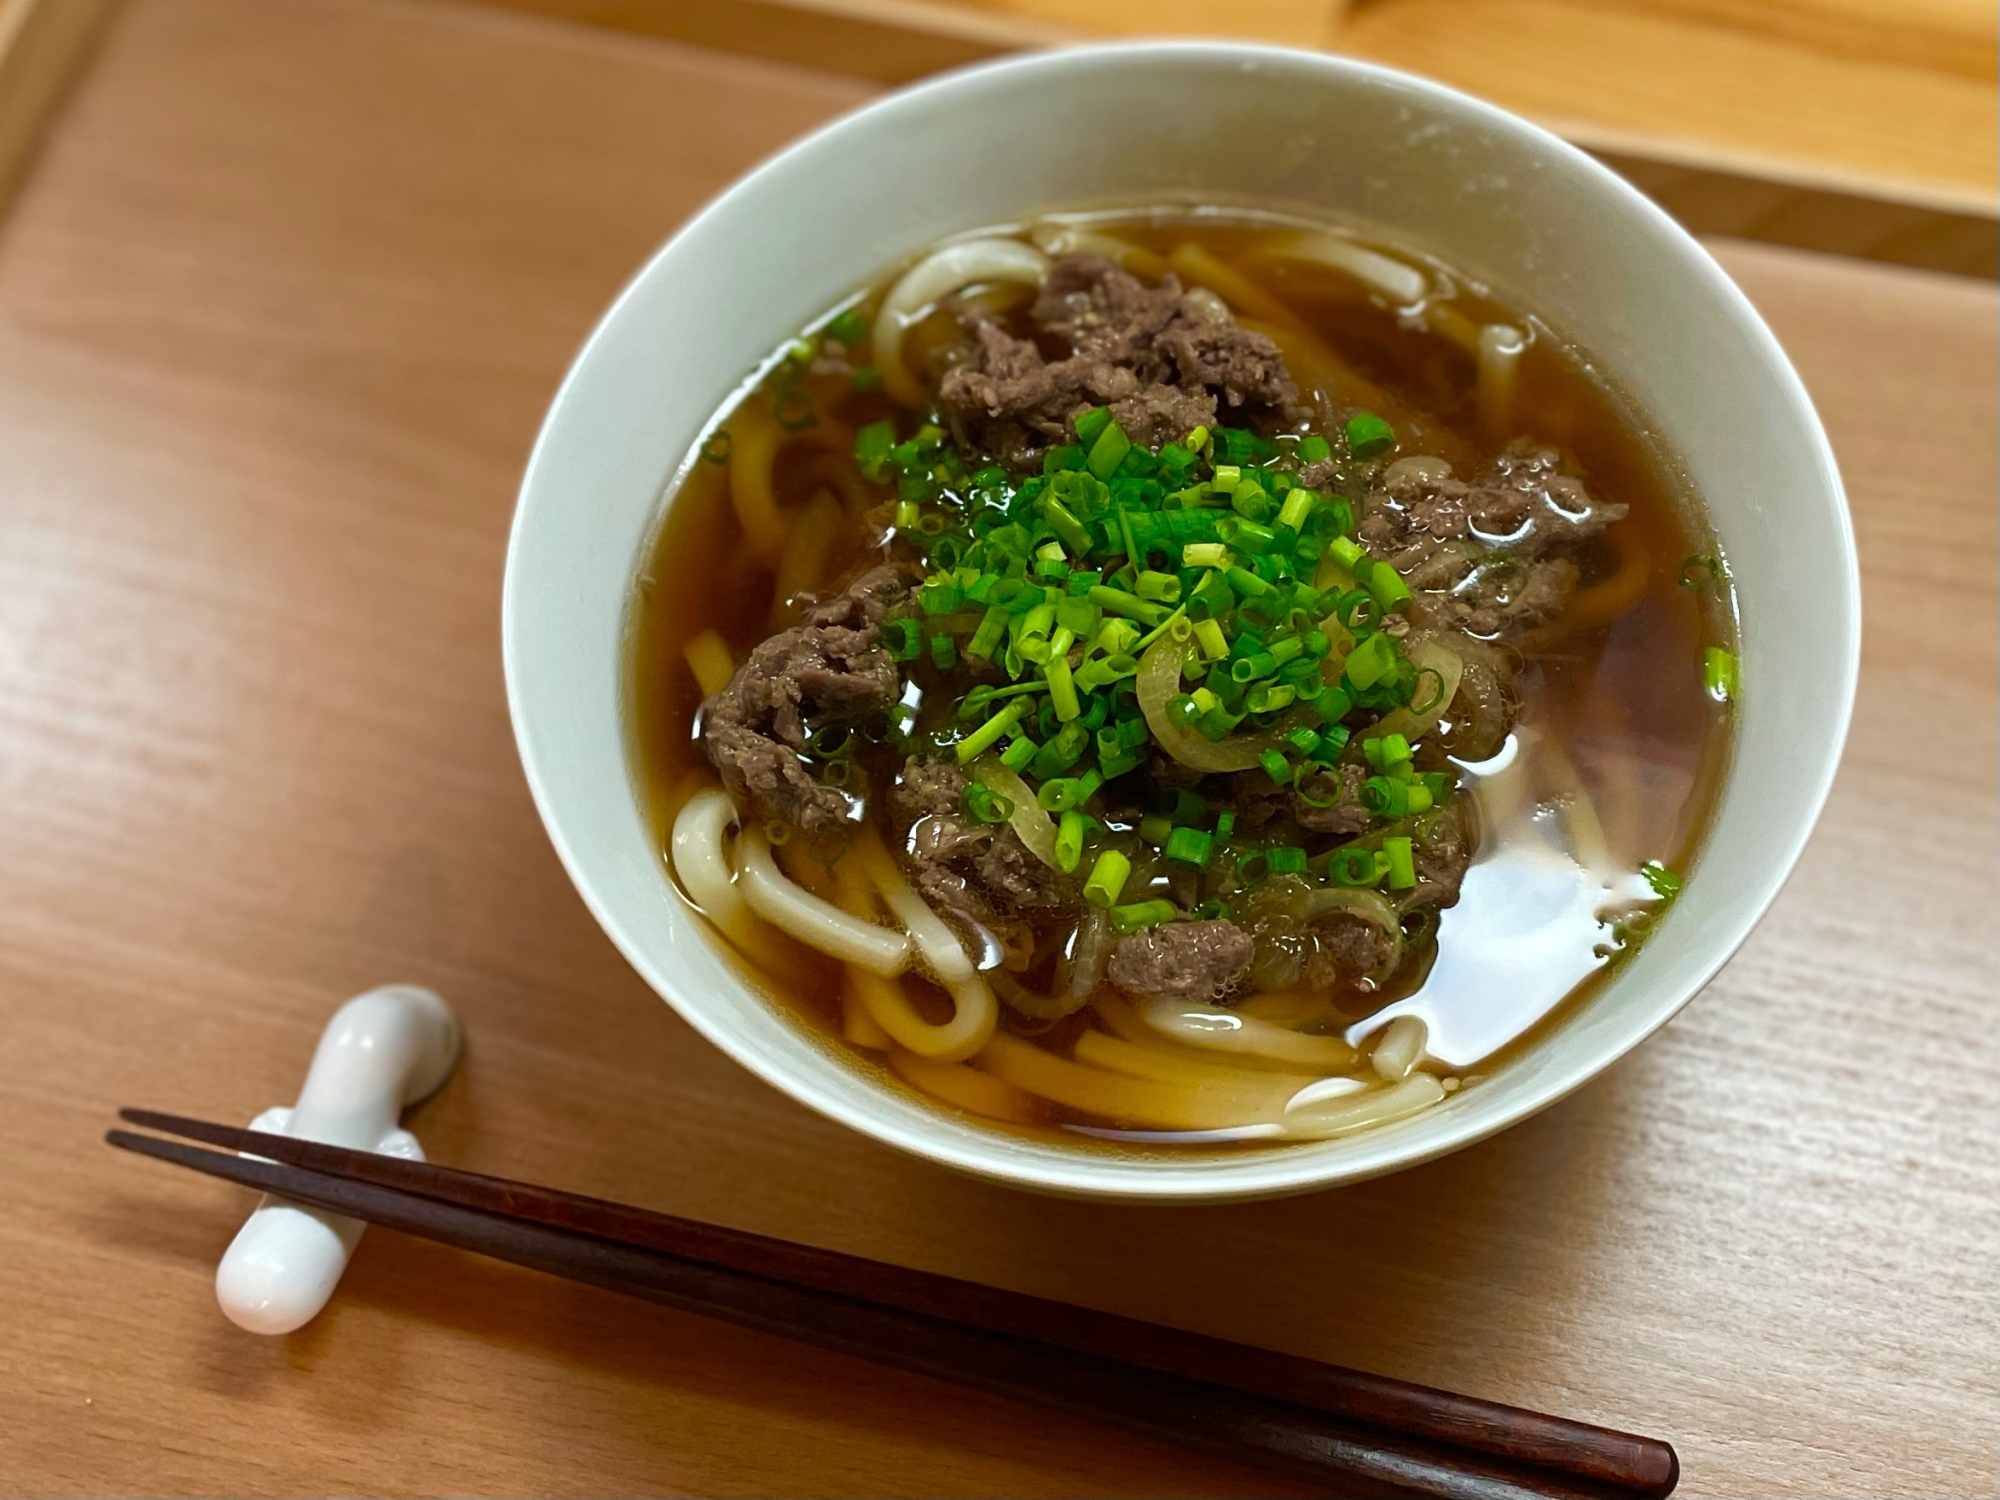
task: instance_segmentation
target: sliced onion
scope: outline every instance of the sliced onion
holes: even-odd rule
[[[820,952],[888,977],[899,973],[908,966],[912,945],[910,937],[856,917],[797,885],[778,870],[762,830],[747,830],[738,841],[738,886],[752,911]]]
[[[1368,921],[1382,932],[1389,945],[1389,953],[1370,977],[1381,978],[1393,973],[1400,965],[1405,954],[1405,938],[1395,909],[1380,892],[1371,888],[1330,885],[1310,889],[1296,905],[1301,919],[1307,921],[1331,914],[1349,914]]]
[[[995,757],[987,756],[975,762],[970,773],[973,779],[1009,800],[1013,809],[1008,821],[1025,847],[1049,867],[1060,869],[1056,857],[1057,824],[1040,806],[1034,790]]]
[[[1514,391],[1519,363],[1527,344],[1522,331],[1510,325],[1489,323],[1480,329],[1476,391],[1478,416],[1482,434],[1490,441],[1498,441],[1507,436],[1513,422]]]
[[[1022,282],[1039,285],[1047,276],[1050,261],[1040,250],[1016,240],[991,238],[961,242],[938,250],[903,275],[882,302],[873,330],[874,358],[885,388],[892,397],[914,408],[927,405],[929,398],[903,364],[901,348],[905,329],[925,309],[966,286],[1001,281]]]
[[[1301,260],[1324,265],[1353,277],[1399,307],[1414,305],[1429,295],[1429,278],[1418,268],[1337,235],[1319,231],[1301,231],[1274,242],[1265,253],[1273,257]]]
[[[1440,680],[1442,688],[1420,713],[1408,707],[1396,709],[1385,715],[1368,733],[1372,737],[1400,734],[1412,742],[1433,730],[1449,708],[1457,692],[1464,670],[1464,660],[1455,652],[1432,638],[1413,638],[1406,643],[1405,653],[1421,673],[1434,671]]]
[[[1148,1025],[1171,1039],[1200,1048],[1254,1055],[1316,1069],[1338,1070],[1352,1066],[1356,1059],[1355,1050],[1341,1038],[1303,1034],[1218,1006],[1157,997],[1136,1003],[1135,1009]]]
[[[1186,644],[1168,632],[1145,651],[1136,680],[1136,698],[1153,736],[1165,752],[1180,763],[1205,773],[1247,770],[1259,765],[1260,755],[1284,742],[1284,729],[1273,729],[1260,734],[1232,735],[1214,744],[1197,733],[1174,724],[1167,711],[1168,701],[1179,691]]]

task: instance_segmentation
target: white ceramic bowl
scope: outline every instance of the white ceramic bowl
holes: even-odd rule
[[[1434,1158],[1513,1124],[1583,1085],[1675,1015],[1743,941],[1786,879],[1823,803],[1848,725],[1859,650],[1859,575],[1835,461],[1804,390],[1764,322],[1700,246],[1623,180],[1546,132],[1469,97],[1390,71],[1321,55],[1217,44],[1150,44],[1025,56],[939,78],[843,117],[752,172],[691,221],[642,269],[596,328],[553,402],[523,482],[507,563],[503,626],[506,675],[520,753],[550,836],[590,908],[632,964],[691,1025],[760,1077],[839,1122],[929,1159],[1006,1182],[1067,1193],[1166,1201],[1249,1198],[1340,1184]],[[1419,1117],[1348,1139],[1170,1161],[1004,1136],[889,1091],[743,986],[670,887],[635,794],[622,699],[624,628],[633,575],[695,435],[761,357],[830,304],[937,238],[1054,209],[1192,198],[1281,206],[1360,223],[1472,273],[1579,344],[1644,410],[1703,498],[1740,593],[1742,690],[1733,761],[1709,843],[1670,918],[1619,978],[1526,1056]]]

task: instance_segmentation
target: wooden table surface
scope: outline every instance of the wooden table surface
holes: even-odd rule
[[[1262,1474],[376,1232],[320,1321],[280,1341],[239,1334],[213,1307],[211,1269],[249,1202],[240,1192],[112,1153],[97,1141],[117,1104],[142,1103],[237,1121],[292,1095],[323,1019],[347,994],[395,978],[434,984],[461,1009],[471,1041],[462,1070],[411,1122],[435,1156],[1662,1434],[1680,1445],[1687,1495],[1993,1495],[2000,1307],[2000,1046],[1996,1046],[1996,299],[1994,286],[1734,244],[1717,248],[1790,348],[1825,415],[1852,491],[1869,612],[1859,714],[1829,811],[1792,884],[1744,952],[1678,1022],[1584,1093],[1500,1138],[1423,1169],[1317,1197],[1205,1211],[1051,1202],[956,1178],[854,1137],[767,1090],[699,1040],[624,967],[566,882],[533,813],[511,746],[496,645],[500,570],[513,489],[546,400],[589,323],[648,249],[728,177],[873,86],[482,10],[370,0],[129,0],[0,232],[0,835],[0,1491],[43,1493],[1285,1493]]]

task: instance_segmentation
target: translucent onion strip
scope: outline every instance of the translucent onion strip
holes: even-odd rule
[[[1272,242],[1262,253],[1272,258],[1300,260],[1325,266],[1346,274],[1387,299],[1393,306],[1406,307],[1422,301],[1430,294],[1429,280],[1421,270],[1404,262],[1365,247],[1349,239],[1321,231],[1301,231]]]
[[[1325,1139],[1347,1135],[1419,1113],[1443,1099],[1446,1091],[1436,1078],[1426,1073],[1418,1073],[1390,1087],[1332,1098],[1307,1091],[1284,1112],[1283,1121],[1288,1135],[1302,1139]]]
[[[917,264],[896,283],[882,303],[873,329],[874,359],[888,394],[911,408],[928,405],[929,398],[902,361],[902,342],[905,330],[917,316],[943,298],[968,286],[1003,281],[1039,284],[1048,276],[1049,260],[1040,250],[1016,240],[992,238],[962,242],[944,247]]]
[[[1139,1002],[1134,1009],[1150,1026],[1171,1039],[1196,1047],[1255,1055],[1318,1070],[1336,1071],[1351,1067],[1357,1059],[1356,1051],[1341,1038],[1298,1033],[1219,1006],[1156,997]]]
[[[1035,791],[995,756],[989,755],[977,760],[970,770],[970,777],[1008,800],[1013,807],[1008,822],[1027,849],[1050,868],[1060,869],[1056,856],[1057,824],[1039,805]]]
[[[1168,712],[1168,702],[1179,691],[1187,644],[1170,630],[1145,650],[1135,684],[1139,707],[1157,743],[1176,761],[1202,772],[1244,771],[1258,766],[1263,753],[1284,743],[1283,735],[1277,729],[1260,734],[1232,734],[1216,743],[1196,732],[1174,723]]]
[[[1449,709],[1463,677],[1464,661],[1458,654],[1434,639],[1417,637],[1407,640],[1405,654],[1420,673],[1436,673],[1439,691],[1432,693],[1429,678],[1420,675],[1418,695],[1423,705],[1421,712],[1413,707],[1398,708],[1383,716],[1367,734],[1372,737],[1400,734],[1412,742],[1433,730]]]
[[[884,976],[894,976],[908,966],[912,945],[907,936],[858,918],[797,885],[778,870],[763,831],[754,829],[745,832],[738,842],[738,885],[750,910],[818,951]]]
[[[1428,1042],[1428,1026],[1419,1016],[1404,1015],[1394,1018],[1381,1032],[1371,1055],[1371,1065],[1376,1073],[1387,1082],[1396,1083],[1408,1078],[1422,1057]]]
[[[754,945],[755,928],[749,908],[732,875],[725,848],[726,831],[737,822],[737,812],[729,795],[721,788],[710,788],[693,795],[675,817],[670,838],[670,856],[674,874],[697,908],[738,947],[748,950]]]
[[[1527,345],[1522,331],[1510,325],[1489,323],[1481,329],[1478,349],[1477,408],[1482,435],[1490,442],[1498,442],[1507,436],[1513,424],[1514,395],[1519,361]]]

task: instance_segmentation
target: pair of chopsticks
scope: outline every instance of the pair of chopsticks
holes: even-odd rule
[[[1338,1493],[1492,1500],[1665,1497],[1678,1482],[1678,1457],[1665,1442],[1087,1309],[522,1182],[129,1108],[119,1114],[129,1124],[222,1148],[221,1152],[113,1128],[108,1143],[301,1203],[555,1275],[1248,1460],[1307,1477]]]

